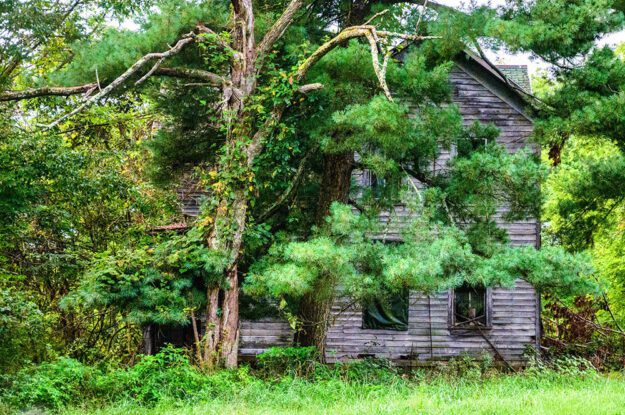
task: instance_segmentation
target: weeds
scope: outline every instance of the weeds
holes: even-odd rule
[[[485,355],[477,359],[463,356],[453,360],[437,372],[403,374],[387,360],[366,359],[329,366],[318,364],[311,348],[272,349],[259,356],[257,367],[242,367],[236,370],[204,374],[190,364],[187,356],[180,350],[167,348],[154,356],[143,356],[136,365],[126,368],[115,368],[87,366],[73,359],[65,358],[23,370],[14,375],[1,377],[0,402],[0,413],[35,408],[48,408],[56,411],[77,405],[87,408],[99,407],[126,402],[130,405],[147,408],[169,403],[181,406],[207,402],[235,403],[261,407],[267,404],[267,396],[273,397],[272,405],[283,405],[294,410],[312,400],[330,402],[343,400],[358,402],[378,395],[407,396],[423,389],[434,388],[448,399],[460,399],[459,390],[476,394],[487,385],[521,385],[525,388],[567,385],[573,382],[585,382],[600,377],[589,362],[583,359],[571,357],[545,362],[534,359],[525,373],[505,376],[497,372],[489,355]]]

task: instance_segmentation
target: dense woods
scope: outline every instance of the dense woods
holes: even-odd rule
[[[331,311],[339,298],[346,304],[378,304],[380,310],[390,310],[396,298],[414,291],[430,297],[444,291],[513,287],[520,278],[531,284],[540,297],[541,337],[532,359],[582,359],[599,370],[622,370],[625,359],[625,274],[623,226],[625,211],[625,60],[623,46],[603,45],[605,36],[625,29],[625,3],[617,0],[508,0],[498,5],[446,6],[433,1],[355,0],[186,0],[94,0],[28,1],[0,0],[0,329],[0,382],[8,390],[41,372],[81,370],[86,379],[108,378],[95,367],[128,368],[120,385],[165,366],[177,368],[168,373],[197,385],[239,365],[240,320],[269,316],[289,323],[295,348],[269,351],[258,363],[265,377],[296,366],[296,377],[322,372],[328,331],[334,320]],[[535,125],[529,141],[513,153],[501,143],[501,129],[493,123],[465,121],[450,78],[462,54],[469,54],[523,104],[518,110]],[[531,89],[510,81],[489,58],[493,54],[525,53],[545,68],[533,74]],[[167,348],[155,357],[142,356],[159,328],[183,328],[189,335],[183,351]],[[541,221],[541,247],[514,245],[502,224],[533,219]],[[389,240],[390,224],[379,220],[399,205],[409,212],[398,239]],[[377,361],[373,369],[338,365],[332,375],[342,378],[392,370]],[[198,217],[188,217],[181,208],[190,193],[200,205]],[[479,321],[474,307],[463,318]],[[443,168],[433,168],[441,158],[450,159]]]

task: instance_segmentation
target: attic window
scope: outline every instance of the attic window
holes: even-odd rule
[[[392,294],[383,299],[373,299],[368,301],[363,304],[363,320],[362,329],[384,330],[408,331],[408,315],[409,295],[408,290],[404,290],[396,294]]]
[[[490,313],[491,305],[489,289],[481,286],[472,286],[466,283],[452,290],[451,295],[450,320],[452,328],[474,329],[487,328],[490,326]]]

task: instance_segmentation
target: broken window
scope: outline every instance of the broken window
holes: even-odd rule
[[[363,304],[363,329],[391,330],[402,331],[408,330],[408,315],[409,295],[408,290],[404,290],[396,294],[392,294],[382,299],[373,299],[368,301]]]
[[[473,286],[466,283],[461,286],[454,289],[452,293],[451,316],[451,326],[459,328],[485,328],[489,326],[489,306],[488,291],[485,287],[479,286]]]

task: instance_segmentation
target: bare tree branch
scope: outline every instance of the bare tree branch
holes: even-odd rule
[[[420,12],[419,18],[417,22],[416,27],[415,33],[417,33],[419,32],[422,21],[428,6],[429,0],[425,0],[423,3],[422,8]]]
[[[96,82],[83,85],[70,87],[46,87],[29,89],[18,91],[10,91],[0,92],[0,101],[14,101],[46,96],[68,96],[86,93],[97,87]]]
[[[154,74],[154,73],[159,67],[161,65],[165,58],[160,58],[148,72],[135,83],[135,85],[139,85],[146,81],[150,76]]]
[[[336,36],[322,45],[305,60],[299,67],[295,77],[297,81],[302,81],[312,66],[318,62],[325,55],[339,45],[351,39],[362,37],[366,37],[374,33],[379,37],[386,38],[397,38],[407,40],[414,40],[437,39],[441,37],[435,36],[424,36],[399,33],[384,31],[377,31],[375,26],[365,25],[360,26],[355,26],[347,28],[342,31]]]
[[[221,76],[208,71],[198,69],[178,68],[157,68],[154,73],[156,75],[187,79],[192,79],[206,81],[213,86],[218,87],[228,86],[232,83],[229,80]]]
[[[291,182],[287,188],[269,208],[260,215],[257,219],[257,223],[262,223],[275,214],[278,210],[284,203],[289,201],[297,189],[298,187],[304,172],[306,164],[310,158],[314,151],[308,151],[301,161],[297,171]]]
[[[385,65],[381,66],[379,60],[378,43],[376,40],[375,32],[376,31],[372,30],[366,33],[366,37],[369,42],[370,46],[372,61],[375,74],[382,89],[385,95],[389,101],[393,101],[392,95],[388,86],[385,75],[386,71],[386,67],[388,63],[388,58],[389,54],[387,53],[384,60],[384,64]]]
[[[103,89],[97,94],[85,101],[75,109],[47,125],[42,126],[47,129],[50,129],[67,119],[77,114],[100,99],[105,96],[128,79],[140,69],[148,62],[155,59],[165,59],[181,51],[184,46],[193,41],[195,36],[193,33],[189,33],[181,39],[171,48],[168,51],[160,53],[150,53],[141,58],[121,75]]]
[[[307,84],[300,87],[299,86],[298,92],[305,94],[309,92],[321,89],[325,88],[324,87],[324,85],[320,83],[310,83],[312,84]]]
[[[389,11],[389,9],[385,9],[382,11],[377,13],[364,23],[364,25],[368,25],[372,23],[373,21],[379,17],[388,13]]]
[[[292,0],[287,7],[284,12],[264,36],[257,49],[258,56],[265,55],[273,46],[277,40],[281,38],[292,22],[296,13],[302,6],[306,0]]]

